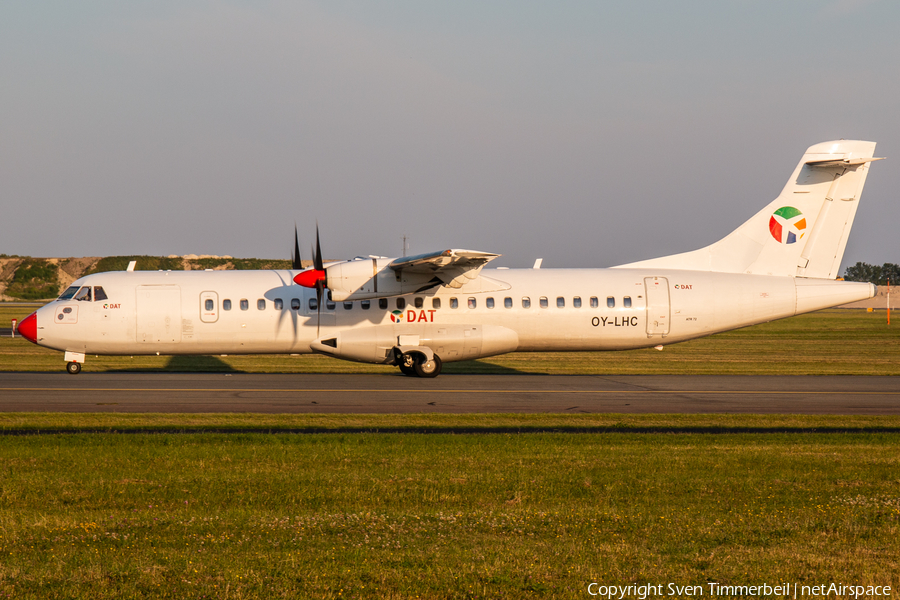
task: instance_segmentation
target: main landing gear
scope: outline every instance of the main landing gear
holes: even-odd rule
[[[436,354],[429,360],[424,354],[417,352],[408,352],[398,356],[398,366],[403,374],[409,376],[415,376],[423,378],[433,378],[438,376],[442,369],[442,361]]]
[[[82,367],[80,363],[72,361],[67,363],[66,368],[67,372],[74,375],[81,373]]]

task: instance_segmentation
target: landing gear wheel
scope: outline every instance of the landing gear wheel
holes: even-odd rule
[[[74,362],[68,362],[66,366],[67,373],[75,375],[80,373],[82,368],[80,363]]]
[[[423,378],[432,378],[436,377],[440,374],[442,367],[442,360],[435,354],[432,360],[427,360],[423,357],[419,360],[416,361],[414,367],[416,375]]]
[[[398,367],[402,373],[407,376],[417,376],[417,373],[415,369],[415,364],[416,362],[415,357],[409,354],[404,354],[399,357]]]

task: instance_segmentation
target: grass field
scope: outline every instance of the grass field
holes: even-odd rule
[[[900,586],[900,417],[714,415],[175,415],[0,413],[0,598],[589,598],[587,584],[805,584],[836,583]],[[614,353],[518,354],[446,366],[446,372],[505,373],[587,373],[900,374],[900,331],[885,326],[884,313],[832,309],[664,348]],[[304,372],[393,372],[388,369],[311,356],[231,356],[227,357],[89,357],[85,370]],[[0,371],[60,371],[62,355],[21,340],[0,339]],[[32,309],[0,305],[0,323],[26,316]]]
[[[588,583],[771,584],[780,582],[900,585],[900,436],[897,419],[822,417],[748,417],[770,433],[729,433],[742,417],[613,416],[595,417],[617,425],[620,433],[434,434],[86,434],[0,436],[0,598],[585,598]],[[869,427],[889,424],[891,433],[784,433],[786,427]],[[711,423],[721,425],[720,433],[666,433]],[[43,418],[78,427],[80,415],[50,415]],[[150,425],[170,417],[131,416],[131,424]],[[196,426],[221,426],[216,417],[194,416]],[[4,417],[5,424],[20,427],[29,415]],[[454,417],[447,415],[431,425],[454,426]],[[650,422],[658,433],[632,433]],[[353,417],[355,423],[394,417]],[[558,426],[572,417],[549,417]]]
[[[900,319],[888,328],[884,311],[870,313],[856,309],[831,309],[742,329],[667,347],[661,352],[653,349],[598,353],[520,353],[445,365],[444,373],[640,374],[783,374],[900,375]],[[87,357],[85,372],[120,370],[268,372],[299,373],[326,372],[386,373],[395,372],[393,367],[346,362],[322,356],[250,355],[246,356],[155,357]],[[61,371],[64,367],[62,353],[39,347],[21,339],[0,338],[0,371]],[[0,305],[0,323],[8,324],[11,317],[24,318],[33,308]]]

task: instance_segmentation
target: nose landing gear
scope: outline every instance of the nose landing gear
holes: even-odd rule
[[[70,351],[65,352],[64,360],[67,361],[66,369],[69,374],[75,375],[80,373],[85,360],[85,356],[84,352]]]

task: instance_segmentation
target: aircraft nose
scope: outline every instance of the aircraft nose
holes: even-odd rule
[[[27,317],[18,325],[17,330],[20,335],[32,343],[36,343],[37,335],[37,318],[36,313],[33,313]]]

